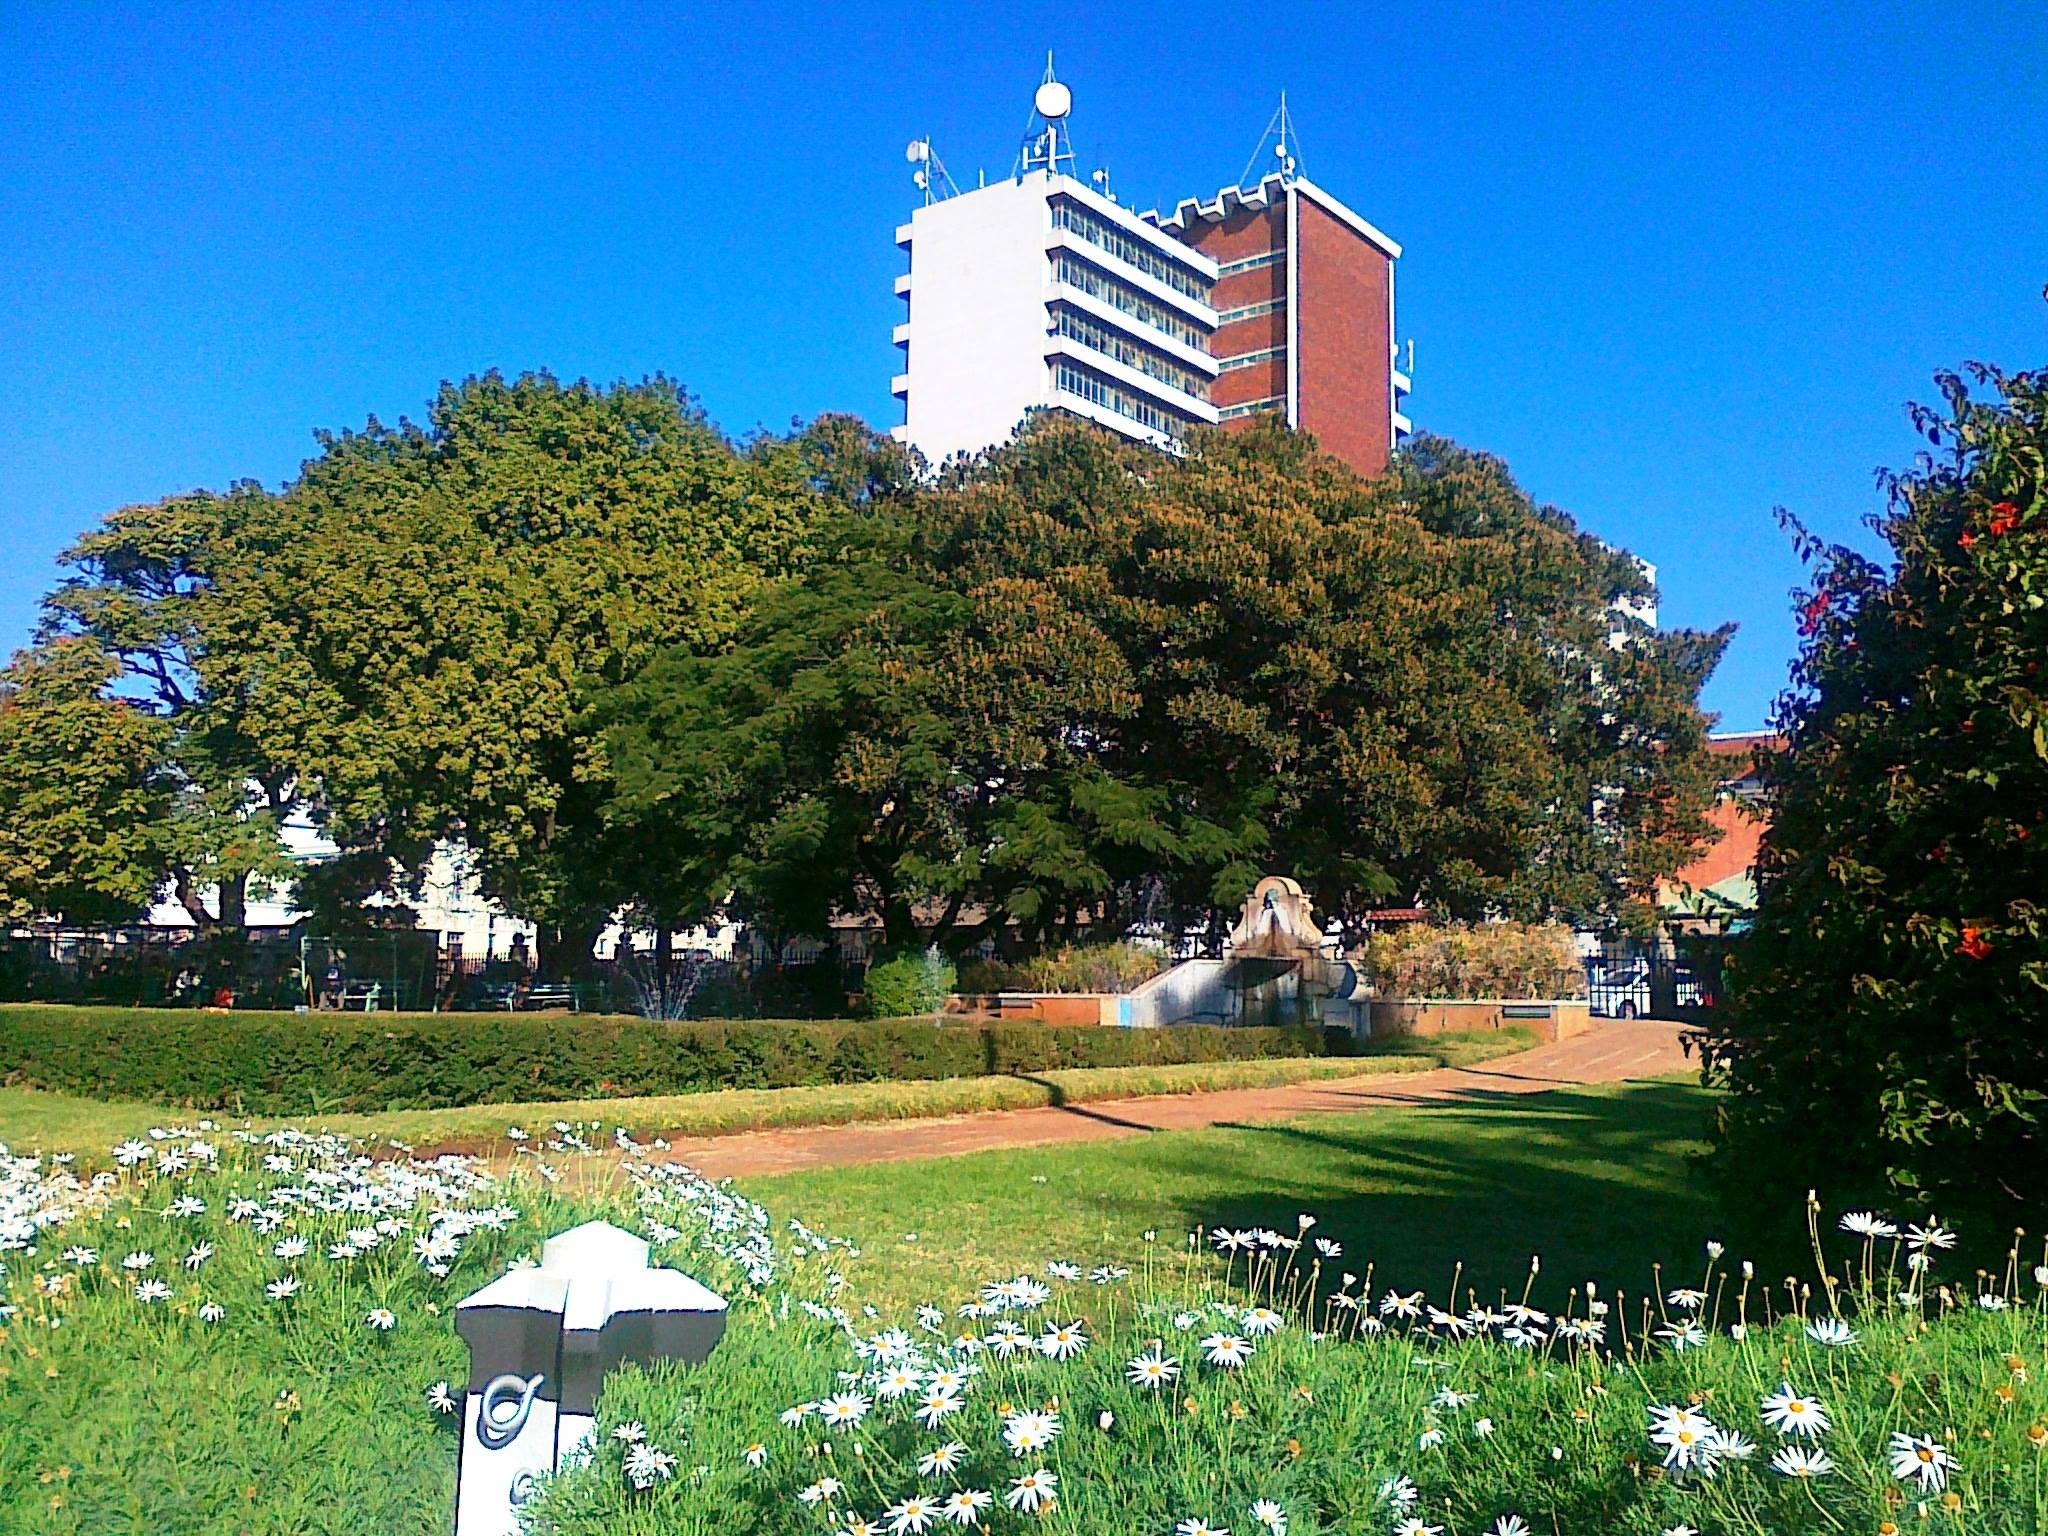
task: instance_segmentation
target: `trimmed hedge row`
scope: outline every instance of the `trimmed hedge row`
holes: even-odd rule
[[[186,1108],[275,1115],[457,1107],[490,1103],[662,1095],[732,1088],[764,1088],[1326,1054],[1347,1050],[1349,1036],[1306,1029],[1182,1026],[1159,1030],[1060,1028],[1028,1023],[936,1024],[924,1020],[659,1022],[620,1018],[405,1014],[340,1015],[0,1005],[0,1082],[109,1099],[136,1099]]]

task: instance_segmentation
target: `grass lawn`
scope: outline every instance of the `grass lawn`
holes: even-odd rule
[[[1366,1056],[1256,1059],[1155,1066],[1069,1069],[1030,1074],[776,1089],[715,1091],[656,1097],[508,1103],[450,1109],[242,1118],[216,1113],[202,1116],[222,1124],[266,1130],[281,1125],[400,1140],[421,1148],[455,1146],[474,1151],[506,1150],[507,1127],[538,1129],[558,1120],[625,1127],[638,1137],[720,1135],[756,1129],[905,1119],[1161,1094],[1178,1094],[1426,1070],[1439,1066],[1471,1064],[1531,1046],[1534,1038],[1522,1030],[1397,1041]],[[201,1118],[200,1112],[18,1087],[0,1087],[0,1142],[17,1151],[65,1152],[100,1161],[115,1143],[172,1121]]]
[[[1009,1404],[1059,1403],[1063,1432],[1035,1454],[1060,1480],[1057,1527],[996,1505],[981,1527],[998,1536],[1055,1528],[1086,1536],[1168,1536],[1190,1516],[1255,1532],[1251,1499],[1277,1499],[1297,1536],[1381,1536],[1393,1527],[1382,1481],[1408,1475],[1444,1536],[1477,1536],[1505,1511],[1525,1512],[1536,1531],[1859,1532],[1902,1514],[1928,1529],[2032,1536],[2048,1518],[2047,1391],[2038,1381],[2047,1298],[2006,1279],[2010,1309],[1889,1314],[1889,1280],[1859,1310],[1855,1348],[1831,1348],[1790,1321],[1731,1339],[1734,1293],[1715,1286],[1701,1323],[1714,1339],[1681,1352],[1645,1335],[1643,1295],[1699,1280],[1707,1235],[1759,1263],[1751,1307],[1796,1260],[1757,1251],[1713,1210],[1692,1165],[1710,1095],[1684,1082],[1660,1081],[746,1181],[767,1210],[643,1169],[639,1188],[472,1183],[462,1164],[356,1163],[348,1146],[298,1147],[268,1170],[242,1145],[123,1172],[109,1200],[8,1258],[0,1339],[0,1532],[433,1536],[448,1529],[456,1442],[422,1393],[464,1368],[450,1305],[575,1220],[672,1221],[662,1255],[737,1298],[726,1340],[703,1370],[614,1376],[600,1412],[605,1427],[630,1422],[675,1463],[646,1490],[630,1487],[623,1443],[601,1434],[594,1464],[552,1485],[532,1512],[542,1536],[761,1536],[841,1528],[798,1492],[829,1471],[845,1476],[848,1511],[867,1516],[930,1485],[911,1463],[947,1433],[969,1446],[959,1486],[1003,1491],[1029,1467],[997,1443]],[[1553,1341],[1536,1353],[1435,1337],[1421,1318],[1374,1337],[1303,1290],[1304,1270],[1267,1268],[1256,1292],[1286,1315],[1240,1371],[1203,1363],[1200,1334],[1244,1322],[1246,1263],[1181,1250],[1189,1224],[1264,1225],[1291,1236],[1304,1210],[1345,1250],[1319,1272],[1324,1297],[1342,1269],[1446,1303],[1461,1260],[1459,1303],[1521,1291],[1531,1251],[1545,1255],[1539,1301],[1597,1276],[1626,1360]],[[1055,1279],[1048,1306],[1018,1314],[1032,1331],[1077,1318],[1094,1344],[1070,1362],[986,1354],[987,1379],[938,1435],[910,1422],[910,1402],[874,1403],[860,1468],[825,1447],[849,1438],[812,1422],[777,1428],[783,1408],[841,1390],[847,1340],[774,1294],[817,1295],[830,1268],[850,1282],[838,1296],[863,1332],[902,1322],[912,1350],[933,1353],[981,1282],[1022,1271]],[[1708,1480],[1644,1475],[1646,1405],[1692,1401],[1764,1447],[1751,1463]],[[1809,1493],[1764,1464],[1779,1439],[1758,1422],[1760,1399],[1789,1377],[1830,1405],[1837,1473]],[[1957,1505],[1901,1505],[1884,1447],[1894,1432],[1940,1435],[1959,1458]],[[476,1211],[502,1199],[512,1208],[467,1229],[445,1277],[429,1274],[415,1248],[446,1207]],[[1147,1394],[1126,1381],[1126,1362],[1157,1337],[1186,1369],[1172,1393]],[[860,1241],[866,1252],[796,1256],[790,1216]],[[730,1259],[777,1253],[767,1295],[744,1298]],[[1107,1285],[1046,1269],[1047,1259],[1130,1264],[1131,1276]],[[0,1165],[26,1209],[42,1208],[38,1172]],[[909,1314],[924,1300],[946,1305],[930,1335]],[[389,1212],[388,1235],[356,1234],[369,1208]]]
[[[1460,1262],[1483,1298],[1504,1288],[1519,1295],[1532,1253],[1543,1255],[1542,1291],[1555,1296],[1586,1277],[1639,1291],[1660,1259],[1691,1275],[1707,1238],[1742,1239],[1717,1212],[1694,1169],[1711,1094],[1677,1080],[1565,1090],[1540,1095],[1173,1133],[1104,1143],[985,1153],[928,1162],[856,1167],[742,1181],[745,1194],[863,1244],[862,1286],[898,1300],[956,1291],[964,1284],[1056,1255],[1132,1263],[1143,1254],[1145,1229],[1176,1245],[1191,1226],[1264,1226],[1292,1234],[1298,1213],[1312,1212],[1349,1243],[1344,1266],[1405,1288],[1443,1292]]]

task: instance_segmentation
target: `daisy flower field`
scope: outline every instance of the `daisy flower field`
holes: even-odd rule
[[[46,1532],[446,1532],[467,1358],[452,1325],[452,1305],[569,1225],[601,1216],[642,1233],[660,1261],[694,1273],[731,1300],[728,1332],[706,1366],[613,1372],[590,1445],[524,1509],[533,1536],[915,1536],[1040,1530],[1106,1536],[1345,1536],[1949,1531],[2011,1536],[2048,1529],[2048,1249],[2016,1237],[2000,1270],[1966,1272],[1926,1213],[1810,1215],[1813,1268],[1776,1277],[1707,1242],[1689,1274],[1652,1273],[1638,1292],[1541,1272],[1493,1293],[1408,1273],[1399,1254],[1304,1211],[1290,1226],[1153,1230],[1134,1261],[1068,1251],[915,1300],[864,1287],[861,1251],[618,1138],[612,1181],[564,1186],[552,1160],[591,1145],[572,1125],[532,1135],[510,1171],[325,1135],[225,1132],[201,1122],[135,1138],[92,1174],[65,1160],[0,1154],[0,1530]]]

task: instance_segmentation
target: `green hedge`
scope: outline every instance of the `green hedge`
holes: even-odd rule
[[[453,1107],[502,1102],[660,1095],[731,1088],[762,1088],[1322,1054],[1348,1049],[1349,1036],[1312,1030],[1182,1026],[1159,1030],[1056,1028],[1033,1024],[937,1024],[913,1019],[848,1022],[746,1021],[671,1023],[596,1017],[399,1014],[348,1015],[0,1005],[0,1082],[111,1099],[135,1099],[188,1108],[275,1115]]]

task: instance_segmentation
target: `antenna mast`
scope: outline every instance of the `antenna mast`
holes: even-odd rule
[[[912,139],[906,148],[905,158],[914,168],[912,181],[922,194],[925,207],[948,196],[958,195],[958,189],[938,156],[929,136]]]
[[[1284,180],[1292,182],[1299,173],[1300,149],[1283,89],[1278,107],[1270,119],[1240,177],[1238,185],[1242,189],[1254,184],[1254,173],[1268,145],[1272,144],[1279,171]]]
[[[1045,74],[1034,95],[1033,108],[1015,167],[1017,178],[1033,170],[1043,170],[1058,175],[1064,165],[1067,174],[1073,174],[1074,154],[1067,122],[1072,110],[1072,92],[1055,78],[1052,50],[1048,50]]]

